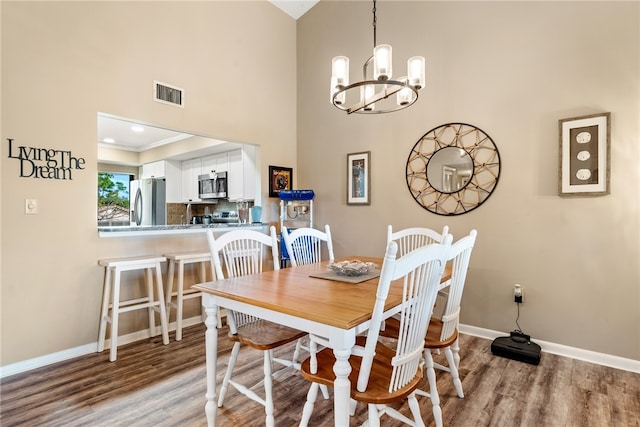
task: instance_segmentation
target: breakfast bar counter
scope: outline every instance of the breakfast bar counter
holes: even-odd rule
[[[208,229],[212,229],[217,233],[224,233],[241,227],[252,230],[265,231],[269,224],[263,223],[251,223],[247,224],[227,223],[216,223],[212,224],[167,225],[145,226],[116,226],[98,227],[99,237],[103,238],[114,237],[148,236],[175,235],[194,234],[205,233]]]

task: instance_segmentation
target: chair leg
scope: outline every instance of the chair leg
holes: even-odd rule
[[[318,383],[314,383],[312,382],[309,390],[307,394],[307,399],[304,405],[302,417],[299,426],[302,427],[307,427],[313,411],[315,401],[316,401],[319,385]]]
[[[206,263],[205,261],[197,263],[199,264],[199,274],[198,272],[199,282],[197,283],[203,283],[207,281],[206,267]],[[217,328],[221,328],[221,309],[217,309]],[[201,312],[202,316],[202,320],[204,323],[205,319],[204,315],[205,313],[205,309],[203,306]],[[202,297],[200,297],[201,303],[202,301]]]
[[[422,418],[420,408],[414,392],[408,398],[408,404],[414,419],[414,423],[416,427],[423,427],[425,426],[424,422]]]
[[[430,397],[432,404],[432,410],[436,427],[442,427],[442,416],[441,409],[439,403],[439,397],[437,389],[435,372],[433,359],[431,353],[429,349],[425,349],[424,353],[425,361],[426,361],[427,375],[430,388]]]
[[[179,261],[178,268],[177,298],[176,299],[176,341],[182,341],[183,314],[184,282],[184,263],[181,261]]]
[[[199,273],[199,277],[201,282],[205,282],[207,281],[206,270],[206,266],[205,262],[200,262],[199,265],[200,266]]]
[[[300,350],[302,347],[302,342],[303,338],[301,338],[297,340],[295,348],[293,354],[292,358],[292,362],[293,366],[297,366],[295,365],[300,363],[298,361],[299,359]]]
[[[350,416],[354,416],[356,411],[357,405],[358,402],[354,399],[350,399],[350,405],[349,412]]]
[[[454,342],[451,347],[452,350],[456,368],[459,368],[460,361],[459,350],[459,338],[457,338]]]
[[[317,359],[315,356],[318,350],[317,345],[317,344],[313,339],[309,338],[309,352],[311,356],[310,361],[310,370],[313,374],[317,373]]]
[[[372,403],[368,404],[368,425],[371,427],[380,427],[380,416],[377,405],[375,404],[370,404]]]
[[[174,284],[175,266],[175,260],[168,260],[167,279],[165,298],[167,318],[169,321],[170,317],[170,314],[172,302],[172,296]]]
[[[461,382],[456,364],[455,363],[455,358],[454,354],[450,348],[445,348],[445,354],[446,358],[449,365],[449,370],[452,377],[454,386],[457,392],[458,397],[464,398],[464,395]]]
[[[239,342],[235,342],[230,355],[227,369],[221,386],[218,401],[218,408],[223,406],[225,396],[228,389],[230,379],[237,359],[241,344]]]
[[[307,336],[308,341],[308,345],[307,347],[310,355],[316,354],[318,350],[317,347],[317,343],[309,336]],[[324,385],[320,385],[320,389],[325,400],[329,400],[330,396],[329,397],[328,387]],[[314,356],[311,359],[311,372],[317,373],[317,360]],[[299,345],[303,345],[302,344],[301,338],[296,345],[296,352]],[[297,358],[294,352],[295,359],[297,362]],[[355,410],[355,408],[352,409]]]
[[[103,288],[103,297],[99,329],[98,352],[102,352],[105,346],[106,332],[107,321],[109,314],[109,307],[110,301],[109,301],[112,283],[111,282],[111,268],[105,266],[105,272]]]
[[[114,272],[114,278],[112,294],[111,328],[110,335],[110,356],[109,360],[112,362],[116,361],[117,357],[118,326],[119,312],[120,286],[120,282],[121,274],[120,270],[116,268]]]
[[[156,334],[155,321],[155,312],[153,304],[154,300],[153,281],[153,268],[146,268],[144,273],[146,277],[147,294],[149,301],[148,311],[149,323],[149,336],[153,338]]]
[[[274,427],[274,408],[272,390],[272,353],[269,349],[268,351],[264,351],[264,378],[265,400],[265,414],[266,412],[265,425],[268,427]]]
[[[166,304],[164,298],[164,292],[162,278],[161,267],[159,262],[155,266],[155,274],[156,284],[158,296],[158,301],[157,305],[160,316],[161,327],[161,331],[163,339],[163,345],[169,345],[168,324],[167,313],[166,308]]]
[[[327,400],[331,399],[330,398],[328,390],[328,387],[325,385],[320,385],[320,389],[324,399]]]

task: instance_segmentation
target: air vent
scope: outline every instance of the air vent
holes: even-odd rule
[[[154,81],[154,101],[175,106],[184,107],[184,92],[182,88],[175,87],[162,82]]]

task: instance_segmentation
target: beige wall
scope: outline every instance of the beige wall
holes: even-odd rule
[[[500,331],[515,330],[516,306],[512,298],[512,285],[519,282],[525,289],[525,301],[520,310],[519,325],[535,339],[640,360],[639,183],[640,87],[639,2],[378,2],[377,43],[390,43],[394,50],[394,71],[400,75],[410,55],[425,55],[427,62],[427,84],[415,106],[405,111],[375,116],[347,115],[328,104],[331,57],[344,54],[350,58],[352,81],[357,77],[373,46],[370,2],[321,2],[298,21],[298,185],[316,190],[317,224],[331,223],[336,256],[383,254],[387,224],[399,228],[420,225],[438,229],[447,224],[457,238],[475,228],[479,233],[468,276],[460,321],[465,324]],[[473,212],[455,217],[442,217],[424,210],[411,197],[405,181],[405,162],[414,143],[431,128],[450,122],[464,122],[478,126],[492,137],[501,153],[502,169],[497,189],[488,201]],[[611,196],[567,199],[558,198],[558,119],[611,111]],[[371,206],[346,206],[346,153],[371,150],[372,200]]]
[[[428,84],[412,109],[390,115],[349,117],[327,104],[331,56],[348,54],[354,74],[368,55],[372,43],[370,2],[320,2],[297,23],[267,2],[208,2],[70,3],[2,1],[2,22],[1,299],[1,366],[96,342],[102,273],[95,263],[101,257],[161,252],[206,244],[199,238],[98,239],[95,227],[96,173],[96,112],[102,112],[212,137],[262,145],[262,177],[270,164],[294,167],[295,187],[316,190],[316,225],[331,223],[337,257],[353,254],[381,255],[387,224],[398,227],[421,224],[437,229],[448,223],[457,237],[476,227],[480,233],[463,302],[462,323],[504,332],[515,328],[515,305],[512,301],[512,283],[522,283],[526,292],[519,325],[537,339],[640,360],[639,183],[639,4],[635,2],[532,2],[378,2],[378,40],[392,43],[397,69],[412,54],[426,56]],[[502,175],[495,194],[484,205],[467,215],[447,219],[427,212],[414,202],[405,186],[404,167],[409,148],[430,128],[452,121],[468,122],[482,128],[496,141],[502,158]],[[563,199],[557,198],[558,119],[605,111],[612,112],[612,195],[598,198]],[[14,138],[18,145],[66,149],[87,160],[87,170],[77,172],[73,181],[19,179],[17,160],[8,158],[6,138]],[[372,205],[367,207],[345,206],[346,153],[372,151]],[[150,90],[153,78],[185,88],[186,108],[179,109],[152,102]],[[277,221],[276,199],[269,199],[263,177],[264,216],[270,221]],[[24,214],[24,198],[38,198],[41,212],[34,216]]]
[[[97,172],[96,115],[101,112],[197,134],[260,145],[266,220],[276,221],[275,199],[266,198],[268,164],[295,166],[296,156],[296,21],[267,2],[1,2],[2,11],[2,245],[1,366],[93,343],[97,340],[102,272],[97,265],[98,258],[162,252],[206,243],[203,236],[195,238],[99,239],[96,229]],[[8,158],[7,138],[14,138],[17,145],[68,150],[87,161],[86,170],[76,171],[72,181],[19,178],[19,161]],[[153,79],[185,88],[185,109],[152,102]],[[40,214],[24,215],[25,198],[38,199]],[[126,319],[122,332],[130,330]]]

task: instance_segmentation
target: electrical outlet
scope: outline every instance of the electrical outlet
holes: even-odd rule
[[[514,292],[513,290],[514,296],[514,302],[519,303],[517,304],[523,303],[523,289],[520,284],[514,284]]]

